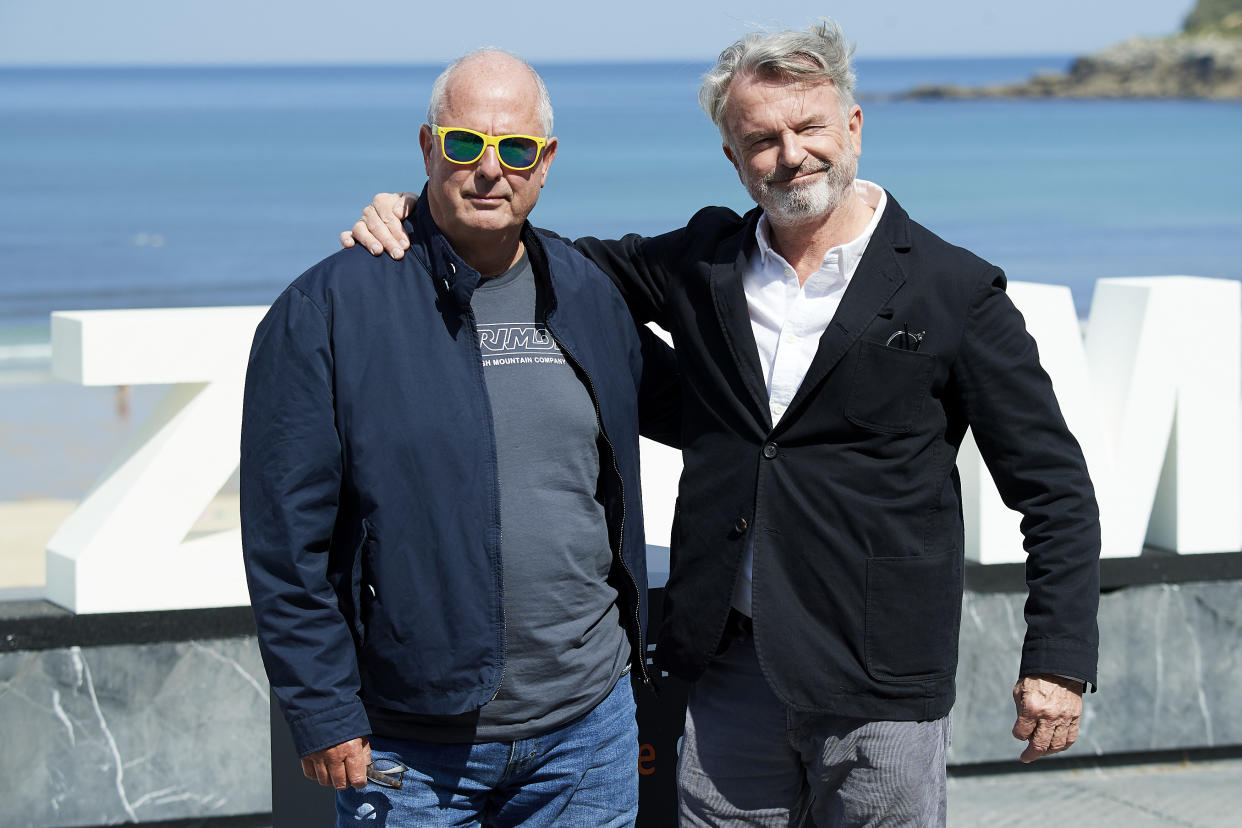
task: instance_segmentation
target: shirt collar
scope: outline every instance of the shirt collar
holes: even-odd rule
[[[868,224],[859,235],[847,243],[833,247],[825,255],[822,269],[835,269],[848,282],[852,276],[880,220],[887,203],[887,194],[883,188],[872,182],[856,178],[853,183],[853,191],[875,212]],[[777,264],[783,267],[787,262],[770,246],[770,225],[765,213],[760,218],[755,231],[761,263],[765,265]]]

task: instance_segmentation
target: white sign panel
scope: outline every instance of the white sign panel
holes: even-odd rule
[[[1139,556],[1145,544],[1183,554],[1242,550],[1242,283],[1228,280],[1175,276],[1100,280],[1097,284],[1084,340],[1080,335],[1068,288],[1015,283],[1009,289],[1040,349],[1041,362],[1051,377],[1067,421],[1084,450],[1100,504],[1104,557]],[[1004,507],[972,441],[968,439],[958,457],[966,504],[967,556],[983,563],[1024,561],[1018,515]]]

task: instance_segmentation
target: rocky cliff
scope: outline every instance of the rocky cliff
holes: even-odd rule
[[[1169,98],[1242,99],[1242,0],[1200,0],[1184,23],[1182,34],[1167,38],[1129,40],[1093,55],[1077,58],[1066,73],[1040,74],[1025,82],[982,87],[924,86],[905,93],[906,98]]]
[[[1039,74],[1025,82],[982,87],[926,86],[909,91],[905,97],[924,98],[1181,98],[1242,99],[1242,40],[1213,36],[1183,37],[1155,40],[1132,40],[1114,46],[1094,55],[1075,59],[1067,73]]]
[[[1199,0],[1184,22],[1183,33],[1190,35],[1216,34],[1237,37],[1242,37],[1242,0]]]

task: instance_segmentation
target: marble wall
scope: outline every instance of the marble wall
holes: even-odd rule
[[[270,812],[272,791],[268,688],[253,636],[191,641],[0,652],[0,826],[79,826],[243,815]],[[1242,580],[1126,587],[1102,596],[1100,690],[1087,698],[1079,743],[1065,757],[1242,745],[1242,634]],[[1014,761],[1023,746],[1009,735],[1015,717],[1011,695],[1023,635],[1022,593],[969,593],[965,596],[951,764]],[[664,722],[676,720],[676,711],[662,711]]]
[[[0,726],[4,747],[0,754],[0,826],[81,826],[259,813],[271,811],[268,686],[253,637],[168,643],[0,652]]]
[[[1242,744],[1242,581],[1218,581],[1121,588],[1102,596],[1099,616],[1100,638],[1099,691],[1086,697],[1079,741],[1065,757],[1220,747]],[[1025,595],[1013,593],[967,593],[963,614],[957,702],[954,711],[954,743],[948,759],[953,764],[1015,760],[1023,745],[1009,734],[1016,717],[1011,693],[1017,670],[1024,625],[1022,610]]]

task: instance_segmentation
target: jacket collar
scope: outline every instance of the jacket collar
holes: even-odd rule
[[[749,392],[752,409],[766,432],[772,429],[766,389],[741,277],[751,253],[757,243],[755,234],[762,210],[756,206],[744,216],[742,228],[722,242],[711,265],[711,291],[719,323],[730,352],[744,385]]]
[[[413,215],[402,222],[411,240],[411,250],[420,252],[437,294],[442,299],[449,298],[461,309],[469,307],[473,293],[482,280],[481,274],[460,257],[431,217],[426,184],[416,203]],[[521,237],[538,275],[542,268],[535,261],[543,262],[542,251],[529,222],[524,222],[521,232]]]
[[[814,395],[817,387],[837,365],[863,332],[885,309],[888,303],[907,280],[898,255],[910,249],[908,216],[890,193],[885,210],[836,312],[820,340],[817,351],[800,386],[781,420],[781,424],[792,423],[797,413]]]
[[[898,254],[910,250],[908,216],[889,192],[885,209],[833,319],[820,340],[819,346],[805,377],[781,422],[782,428],[795,421],[793,413],[812,397],[815,388],[832,370],[906,280]],[[711,287],[719,322],[757,418],[766,432],[772,430],[767,394],[741,277],[756,242],[756,230],[762,211],[758,206],[745,215],[741,229],[721,244],[712,265]]]

